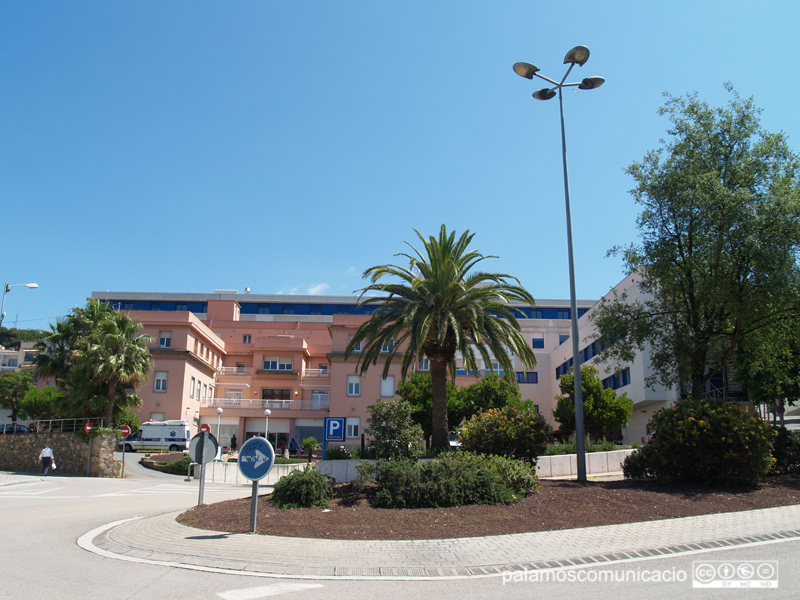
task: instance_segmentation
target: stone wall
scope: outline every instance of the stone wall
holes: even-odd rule
[[[57,468],[55,473],[60,473],[87,476],[87,469],[89,445],[74,433],[47,433],[7,434],[0,436],[0,470],[19,472],[41,472],[41,466],[38,462],[39,453],[48,443],[53,451]],[[116,435],[109,432],[102,432],[92,438],[91,468],[88,475],[98,477],[119,477],[121,473],[121,461],[115,460],[113,454],[116,443]]]

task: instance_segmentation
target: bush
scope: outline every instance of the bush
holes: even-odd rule
[[[636,452],[641,452],[644,468],[660,479],[701,483],[709,485],[753,485],[769,471],[774,461],[771,452],[775,432],[759,418],[733,406],[706,400],[686,399],[680,401],[674,406],[657,411],[648,425],[648,432],[652,434],[651,440]]]
[[[573,454],[577,453],[577,445],[574,434],[567,442],[555,444],[547,446],[544,454],[549,455],[556,455]],[[585,437],[584,448],[587,453],[614,451],[619,449],[615,443],[608,440],[592,441],[588,435]]]
[[[773,467],[773,471],[780,474],[787,473],[791,473],[800,471],[800,432],[785,429],[781,427],[778,431],[773,448],[773,456],[776,462]]]
[[[190,456],[186,455],[176,460],[166,463],[157,463],[163,467],[163,472],[166,472],[174,474],[186,475],[188,471],[189,466],[192,461]]]
[[[270,501],[276,507],[281,509],[315,507],[327,507],[335,492],[329,477],[307,466],[303,471],[294,471],[290,475],[283,477],[275,484]]]
[[[539,456],[543,454],[552,435],[552,429],[530,401],[512,403],[501,408],[491,409],[473,416],[462,424],[459,433],[461,449],[470,452],[491,454],[518,458],[527,460],[534,464]]]
[[[334,447],[326,449],[325,454],[325,460],[337,460],[357,458],[358,453],[356,448],[348,448],[343,446],[341,447]]]
[[[497,456],[485,456],[464,452],[443,454],[437,459],[423,463],[408,461],[379,461],[377,482],[379,486],[375,502],[376,506],[387,508],[414,508],[459,506],[473,504],[511,503],[521,500],[527,493],[538,490],[538,481],[533,465]]]
[[[379,400],[367,408],[370,415],[368,419],[369,433],[372,437],[375,455],[376,459],[393,460],[415,459],[422,455],[424,451],[421,428],[412,419],[413,408],[409,402],[404,400],[383,401]]]
[[[641,450],[638,449],[626,457],[623,463],[623,471],[624,477],[634,479],[643,479],[652,477],[652,473],[647,465],[647,460]]]

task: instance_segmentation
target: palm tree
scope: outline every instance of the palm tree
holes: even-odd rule
[[[438,237],[425,238],[414,229],[424,248],[422,253],[407,242],[414,254],[398,253],[409,260],[409,266],[383,265],[368,268],[363,275],[372,283],[361,290],[360,306],[378,304],[371,318],[360,326],[352,338],[344,354],[347,359],[363,341],[358,367],[362,375],[381,358],[385,358],[383,377],[387,376],[395,355],[402,347],[401,374],[403,380],[417,360],[428,357],[432,382],[432,445],[434,449],[449,449],[449,435],[447,405],[447,371],[455,380],[455,357],[461,354],[466,370],[477,370],[476,351],[487,366],[497,362],[505,372],[514,372],[514,363],[509,353],[516,355],[528,368],[536,364],[534,353],[521,334],[516,315],[522,313],[509,304],[513,300],[532,307],[536,302],[515,277],[505,274],[470,272],[482,261],[496,256],[485,256],[467,248],[475,235],[466,230],[459,238],[442,224]],[[387,283],[380,282],[385,276],[400,281]],[[364,297],[376,291],[380,296]]]

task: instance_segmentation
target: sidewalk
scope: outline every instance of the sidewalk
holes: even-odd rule
[[[215,532],[184,527],[176,522],[177,512],[109,524],[86,534],[77,542],[84,548],[110,558],[196,569],[264,576],[316,579],[433,579],[495,576],[507,572],[600,564],[736,546],[742,544],[800,538],[800,505],[785,507],[638,523],[556,531],[442,540],[370,541],[323,540]]]

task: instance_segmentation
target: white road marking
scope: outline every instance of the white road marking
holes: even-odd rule
[[[68,499],[77,498],[80,496],[58,496],[46,495],[60,490],[60,488],[55,487],[53,488],[49,488],[37,491],[24,490],[4,491],[0,492],[0,497],[35,499]]]
[[[233,590],[222,592],[218,592],[215,594],[224,600],[257,600],[261,598],[294,592],[323,587],[321,584],[285,583],[276,583],[271,585]]]
[[[142,495],[149,495],[172,494],[179,493],[194,494],[198,494],[198,489],[194,487],[190,487],[171,484],[160,484],[152,487],[94,495],[90,497],[122,497]],[[221,488],[206,487],[204,491],[209,492],[226,491],[228,488],[219,487]]]

